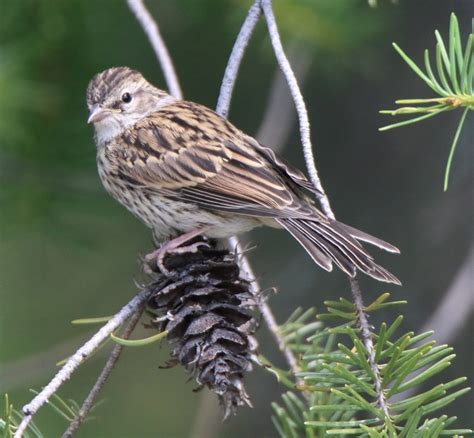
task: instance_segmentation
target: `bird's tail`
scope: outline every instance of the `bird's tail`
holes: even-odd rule
[[[312,220],[289,218],[276,219],[306,250],[316,263],[327,271],[331,271],[334,263],[342,270],[351,277],[355,277],[357,269],[378,280],[401,285],[400,281],[391,273],[374,262],[373,258],[361,245],[358,240],[366,242],[393,253],[399,253],[398,249],[390,244],[354,228],[336,221],[331,221],[327,223]]]

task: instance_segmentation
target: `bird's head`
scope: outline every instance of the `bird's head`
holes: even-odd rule
[[[90,82],[87,91],[87,105],[89,112],[88,123],[94,124],[98,143],[105,143],[120,134],[128,128],[134,125],[149,114],[176,100],[167,93],[151,85],[139,72],[126,67],[115,67],[106,70],[94,76]]]

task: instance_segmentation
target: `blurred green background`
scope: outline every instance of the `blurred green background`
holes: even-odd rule
[[[92,128],[86,125],[85,88],[93,74],[111,66],[126,65],[141,70],[150,81],[165,88],[160,68],[142,30],[122,0],[0,0],[0,393],[7,391],[18,408],[32,397],[27,388],[41,388],[56,371],[55,363],[73,352],[95,329],[71,326],[72,319],[112,314],[130,299],[137,290],[133,280],[142,278],[136,258],[151,247],[150,232],[105,193],[97,176]],[[384,0],[373,10],[363,0],[275,0],[274,7],[285,45],[297,45],[296,56],[310,65],[302,87],[310,113],[315,151],[322,180],[339,219],[398,245],[403,253],[398,257],[375,252],[379,261],[403,280],[401,289],[361,278],[367,302],[388,289],[394,299],[407,299],[405,330],[421,330],[448,292],[472,245],[473,195],[472,115],[467,121],[454,160],[450,190],[442,193],[444,165],[460,113],[448,113],[418,125],[380,134],[377,128],[394,120],[377,112],[392,107],[395,98],[430,97],[430,93],[390,47],[393,40],[419,61],[424,48],[433,48],[436,27],[446,36],[450,12],[456,12],[464,35],[468,32],[473,11],[472,0],[399,1],[398,5]],[[236,417],[221,425],[216,402],[204,391],[196,394],[182,369],[161,370],[169,355],[168,348],[155,346],[126,350],[104,391],[94,419],[82,427],[79,437],[273,437],[270,401],[278,399],[281,388],[272,376],[258,368],[245,379],[255,409],[243,408]],[[238,0],[154,0],[147,3],[160,24],[187,98],[214,107],[229,52],[250,2]],[[271,304],[280,322],[297,306],[321,306],[323,299],[349,295],[348,283],[339,271],[330,275],[317,268],[292,239],[276,230],[257,230],[248,239],[259,246],[250,255],[263,287],[278,286],[279,293],[271,298]],[[250,44],[237,84],[230,119],[249,134],[258,132],[276,65],[263,21]],[[457,361],[442,377],[445,381],[463,374],[472,378],[472,309],[448,340],[456,348]],[[61,390],[60,395],[81,402],[102,366],[106,351],[87,362]],[[36,421],[48,437],[60,436],[68,424],[45,406]],[[460,417],[459,426],[472,427],[473,395],[468,394],[448,409]],[[304,166],[295,122],[282,153],[295,165]],[[263,353],[283,367],[284,363],[264,325],[257,334]],[[459,317],[455,311],[436,321],[441,330]],[[393,318],[395,314],[388,312],[378,318]],[[135,336],[148,335],[140,329]]]

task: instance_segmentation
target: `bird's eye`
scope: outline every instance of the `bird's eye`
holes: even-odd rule
[[[126,92],[122,94],[121,100],[125,103],[130,103],[132,99],[132,97],[130,93]]]

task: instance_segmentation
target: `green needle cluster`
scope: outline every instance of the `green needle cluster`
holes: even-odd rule
[[[432,98],[420,99],[402,99],[395,101],[401,107],[391,110],[383,110],[379,113],[395,116],[402,115],[417,115],[404,121],[381,127],[380,132],[419,122],[435,116],[446,111],[463,109],[451,146],[445,170],[444,185],[444,191],[448,188],[450,171],[455,150],[468,112],[474,110],[473,78],[474,74],[474,57],[473,53],[474,39],[474,21],[464,49],[463,47],[457,18],[455,13],[451,14],[448,45],[446,45],[440,33],[435,31],[436,43],[434,68],[433,69],[428,48],[424,53],[424,72],[396,43],[392,44],[401,57],[437,96]]]
[[[466,379],[462,377],[443,383],[432,385],[429,380],[451,365],[455,356],[448,345],[436,345],[436,341],[428,340],[433,332],[417,334],[410,332],[398,334],[404,317],[398,316],[391,324],[382,323],[374,332],[375,362],[380,374],[382,392],[389,414],[380,406],[374,373],[369,364],[369,352],[364,345],[356,319],[356,309],[351,302],[342,298],[338,301],[326,301],[327,312],[314,318],[314,311],[296,311],[280,329],[294,353],[300,357],[297,390],[285,392],[280,403],[273,403],[273,422],[281,437],[310,438],[331,436],[342,437],[354,436],[376,438],[457,436],[473,433],[468,429],[455,429],[451,427],[456,417],[434,414],[470,390],[462,386]],[[370,313],[392,306],[397,306],[405,302],[388,302],[389,294],[384,294],[364,309]]]

